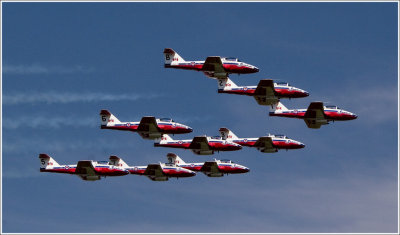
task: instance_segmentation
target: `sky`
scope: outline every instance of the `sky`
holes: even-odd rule
[[[315,232],[344,233],[394,233],[398,231],[398,46],[397,3],[98,3],[2,3],[2,233],[68,233],[213,232],[306,233]],[[204,76],[201,72],[169,69],[163,68],[163,48],[172,48],[187,60],[203,60],[208,56],[234,56],[261,69],[255,74],[229,76],[238,85],[256,85],[260,79],[270,78],[279,81],[285,81],[310,93],[310,97],[281,101],[289,108],[307,108],[311,101],[321,101],[358,114],[358,120],[331,123],[316,130],[307,128],[302,120],[268,116],[268,108],[257,104],[252,97],[217,93],[217,82]],[[194,129],[192,134],[174,135],[174,139],[189,139],[197,135],[217,136],[219,127],[227,127],[240,137],[259,137],[269,133],[286,135],[305,144],[305,149],[267,153],[244,147],[241,151],[216,153],[208,156],[199,156],[186,149],[154,148],[152,140],[144,140],[138,134],[108,130],[100,130],[100,109],[109,109],[120,121],[137,121],[143,116],[169,117]],[[109,155],[118,155],[130,165],[143,165],[165,161],[168,152],[174,152],[187,162],[200,162],[215,159],[230,159],[251,169],[249,173],[211,179],[200,173],[194,177],[156,183],[143,176],[110,177],[94,182],[87,182],[74,175],[40,173],[38,153],[47,153],[61,164],[75,164],[80,160],[108,160]]]

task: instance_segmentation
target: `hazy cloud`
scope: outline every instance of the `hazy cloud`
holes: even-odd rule
[[[64,117],[22,117],[18,118],[3,118],[3,129],[16,129],[24,127],[37,128],[51,128],[72,127],[95,126],[99,125],[97,118],[93,117],[88,118]]]
[[[70,67],[64,66],[47,66],[39,64],[33,64],[29,65],[4,65],[3,68],[3,73],[6,74],[26,75],[43,74],[61,74],[82,73],[90,73],[94,71],[94,69],[92,68],[82,66],[78,65],[68,66]]]
[[[373,122],[378,123],[393,120],[397,120],[398,112],[398,98],[397,85],[392,87],[371,87],[359,89],[353,89],[344,91],[344,93],[341,97],[342,101],[339,102],[345,102],[351,105],[349,108],[345,108],[352,112],[356,113],[360,118],[367,118],[369,122]],[[347,98],[351,96],[351,99]]]
[[[23,93],[8,95],[3,95],[3,105],[11,105],[33,103],[45,103],[49,104],[58,103],[64,104],[78,102],[89,102],[112,101],[135,101],[141,99],[151,99],[156,98],[162,96],[157,94],[115,94],[93,93],[68,93],[50,92],[45,93],[33,93],[29,94]]]

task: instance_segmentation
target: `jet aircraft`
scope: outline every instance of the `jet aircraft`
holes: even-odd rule
[[[168,153],[167,158],[170,163],[180,167],[194,171],[200,171],[206,175],[210,177],[220,177],[230,174],[246,173],[250,171],[250,169],[244,166],[235,163],[230,160],[220,160],[214,159],[214,161],[208,161],[200,163],[187,163],[183,161],[180,157],[173,153]]]
[[[282,98],[300,98],[309,96],[309,93],[301,89],[292,86],[286,82],[279,82],[275,83],[270,79],[266,79],[260,80],[257,86],[238,86],[232,81],[228,78],[218,78],[218,93],[223,93],[253,96],[259,105],[269,105],[276,104]]]
[[[331,105],[324,106],[322,102],[316,101],[318,102],[313,102],[309,105],[308,109],[299,109],[289,110],[280,102],[275,105],[272,105],[272,109],[269,113],[269,116],[276,116],[303,119],[309,128],[317,129],[324,125],[329,124],[330,121],[339,121],[352,120],[357,118],[357,115],[348,111],[338,108],[337,106]]]
[[[107,110],[101,110],[100,114],[101,120],[101,129],[110,129],[128,131],[136,132],[145,139],[153,139],[160,138],[164,134],[182,134],[189,133],[194,130],[188,126],[178,123],[173,120],[169,118],[164,118],[156,119],[155,117],[151,116],[142,117],[141,122],[122,122],[117,119],[112,113]]]
[[[194,171],[177,166],[175,164],[167,163],[150,164],[146,166],[130,166],[125,163],[122,159],[116,156],[110,156],[110,165],[120,167],[128,171],[132,174],[146,176],[153,181],[166,181],[170,178],[174,178],[191,177],[197,175]]]
[[[46,154],[39,154],[40,164],[41,164],[40,171],[41,172],[61,173],[68,174],[78,175],[82,180],[91,181],[99,180],[103,177],[110,176],[121,176],[129,174],[129,171],[117,166],[111,165],[106,161],[100,161],[84,160],[78,161],[77,165],[59,165],[53,158]]]
[[[213,56],[207,57],[205,61],[186,61],[177,53],[173,49],[165,48],[164,51],[165,61],[164,68],[171,68],[191,70],[202,71],[207,76],[215,78],[226,78],[230,74],[241,74],[254,73],[259,71],[259,69],[252,65],[242,62],[236,58]]]
[[[160,138],[155,140],[154,147],[167,147],[176,148],[191,149],[193,153],[200,155],[209,155],[214,154],[214,151],[232,151],[239,150],[242,148],[240,145],[227,140],[223,140],[219,137],[196,136],[192,139],[184,140],[176,140],[172,139],[169,135],[165,134]]]
[[[295,149],[300,149],[306,147],[303,143],[289,138],[284,135],[274,135],[268,134],[267,136],[263,136],[258,138],[238,138],[230,129],[223,127],[219,129],[222,139],[228,140],[241,145],[244,146],[257,148],[260,151],[264,153],[272,153],[276,152],[280,149],[284,149],[288,150]]]

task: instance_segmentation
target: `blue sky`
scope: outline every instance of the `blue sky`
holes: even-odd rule
[[[3,232],[251,232],[396,232],[398,227],[397,148],[398,140],[397,3],[3,3],[3,63],[2,214]],[[330,124],[317,130],[308,129],[303,121],[268,116],[268,108],[258,105],[253,98],[217,93],[217,83],[200,72],[164,69],[162,52],[165,47],[173,48],[185,59],[201,60],[213,55],[233,56],[261,68],[259,73],[248,75],[232,75],[231,79],[238,85],[256,85],[260,79],[269,78],[288,82],[311,93],[309,97],[283,101],[288,108],[306,108],[311,101],[324,101],[355,113],[359,116],[358,120]],[[122,121],[134,121],[145,115],[170,117],[195,129],[192,134],[174,136],[187,139],[197,135],[217,135],[220,127],[228,127],[240,137],[257,137],[270,133],[281,133],[306,144],[305,149],[266,154],[247,148],[240,151],[219,153],[212,156],[198,156],[189,151],[153,147],[152,141],[142,139],[136,134],[100,129],[99,110],[108,109]],[[174,152],[189,163],[214,159],[230,159],[251,169],[250,173],[219,178],[208,178],[200,173],[193,178],[156,182],[137,176],[114,177],[95,182],[85,182],[74,176],[39,173],[38,153],[48,153],[62,164],[73,164],[82,159],[107,160],[110,155],[119,156],[132,166],[165,161],[167,152]]]

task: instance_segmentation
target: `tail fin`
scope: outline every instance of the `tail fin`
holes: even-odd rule
[[[287,111],[288,109],[280,102],[276,103],[271,105],[271,112],[280,111]]]
[[[40,164],[41,164],[41,168],[46,169],[47,169],[60,166],[53,158],[46,154],[39,154]]]
[[[221,136],[222,139],[227,140],[235,140],[239,138],[230,130],[227,128],[223,127],[219,129]]]
[[[185,62],[185,60],[177,53],[172,49],[170,48],[166,48],[165,47],[164,52],[165,65],[169,65],[181,62]]]
[[[101,110],[100,114],[101,120],[101,126],[114,126],[115,124],[119,124],[121,123],[112,113],[107,110]]]
[[[167,156],[168,162],[171,163],[176,164],[174,165],[179,164],[185,164],[185,162],[177,155],[173,153],[168,153]]]
[[[112,165],[125,168],[129,167],[129,165],[128,165],[120,158],[116,156],[110,156],[109,161],[110,159],[109,164]]]
[[[238,86],[231,80],[227,77],[228,78],[218,78],[218,90],[224,90],[226,88],[237,88]]]
[[[155,143],[162,144],[164,144],[170,141],[174,141],[173,140],[169,135],[165,134],[164,134],[160,137],[162,138],[159,138],[155,139]]]

